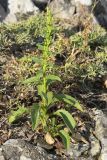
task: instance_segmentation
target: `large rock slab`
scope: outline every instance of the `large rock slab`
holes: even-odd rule
[[[47,153],[44,149],[38,146],[35,146],[23,140],[19,139],[11,139],[7,141],[1,146],[0,151],[0,160],[54,160],[52,159],[57,160],[61,160],[60,157],[55,156],[57,155]]]
[[[37,145],[31,144],[28,142],[24,140],[20,139],[11,139],[9,140],[8,140],[1,146],[0,151],[0,160],[65,160],[65,158],[63,157],[61,157],[53,153],[51,153],[51,154],[44,149],[42,148],[42,144],[37,143]],[[98,146],[100,144],[95,142],[95,136],[94,138],[94,145],[92,146],[89,145],[91,144],[76,143],[78,144],[71,144],[70,148],[67,153],[66,151],[65,150],[65,155],[67,154],[67,160],[71,160],[71,157],[74,160],[94,160],[94,158],[100,150]],[[92,148],[94,154],[90,153],[90,147],[92,147],[91,150]],[[103,160],[105,160],[104,158]]]

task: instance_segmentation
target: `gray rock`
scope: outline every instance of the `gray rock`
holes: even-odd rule
[[[48,0],[34,0],[32,1],[37,2],[40,3],[38,2],[43,3],[48,3],[50,1]]]
[[[107,160],[107,138],[103,138],[105,139],[102,139],[101,143],[102,145],[102,149],[100,158],[102,159],[100,160]],[[106,134],[107,134],[107,133],[106,132]]]
[[[79,143],[77,144],[71,144],[71,145],[68,151],[67,152],[68,155],[70,155],[70,157],[73,157],[71,158],[75,160],[80,159],[80,157],[84,158],[83,154],[86,154],[84,153],[89,152],[89,148],[90,148],[89,144],[83,144]],[[88,157],[87,155],[86,160]]]
[[[17,22],[18,18],[19,17],[25,15],[29,15],[27,14],[32,15],[30,14],[34,15],[37,15],[39,13],[39,9],[36,7],[32,1],[33,0],[26,0],[26,3],[25,0],[9,0],[8,3],[8,11],[7,9],[8,14],[4,21],[6,23],[13,22]]]
[[[107,29],[107,0],[98,0],[100,1],[97,0],[97,2],[94,8],[93,9],[93,13],[95,17],[97,22],[103,27]]]
[[[2,148],[0,148],[0,160],[5,160],[4,157],[2,153]]]
[[[14,160],[54,160],[52,159],[56,160],[60,160],[60,158],[55,155],[47,153],[43,148],[36,146],[33,145],[23,140],[19,139],[15,140],[16,139],[11,139],[7,141],[1,146],[1,149],[0,158],[3,157],[5,157],[5,159]]]
[[[50,0],[32,0],[35,5],[42,11],[43,9],[44,11],[47,5],[49,1],[50,3]]]
[[[105,9],[105,12],[107,12],[106,8],[107,10],[107,0],[100,0],[101,3]]]
[[[65,0],[67,1],[63,0],[55,0],[51,2],[49,6],[50,9],[54,16],[58,18],[65,19],[71,19],[71,18],[75,12],[76,8],[74,4],[74,1]]]
[[[1,4],[0,7],[0,22],[4,21],[2,20],[5,19],[6,15],[6,13],[3,7],[2,6]]]
[[[107,160],[107,114],[106,116],[107,112],[106,110],[105,113],[103,111],[99,110],[94,110],[95,115],[94,118],[96,122],[96,124],[95,133],[97,137],[100,141],[102,149],[101,148],[101,153],[99,159],[100,160]]]
[[[26,157],[23,155],[21,155],[20,158],[20,160],[33,160],[30,158]]]
[[[92,157],[97,157],[95,158],[99,157],[101,150],[100,141],[93,136],[90,137],[91,141],[90,139],[91,143],[91,148],[90,153]]]
[[[9,0],[0,0],[0,5],[5,9],[3,10],[7,11],[8,1]]]
[[[5,160],[4,157],[5,156],[0,156],[0,160]]]

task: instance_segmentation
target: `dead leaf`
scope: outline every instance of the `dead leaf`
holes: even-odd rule
[[[105,88],[107,88],[107,78],[104,83]]]
[[[45,139],[47,143],[51,145],[54,144],[55,141],[52,137],[48,131],[46,135],[45,134]]]
[[[69,128],[65,127],[67,128],[64,128],[64,132],[65,130],[68,134],[70,132]]]

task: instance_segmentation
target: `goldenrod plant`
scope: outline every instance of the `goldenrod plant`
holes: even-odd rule
[[[57,81],[61,82],[61,78],[60,77],[56,75],[50,74],[49,69],[53,64],[53,70],[54,68],[54,63],[50,62],[51,56],[52,58],[52,54],[50,51],[50,45],[52,45],[53,22],[53,18],[49,9],[47,7],[47,12],[45,18],[45,32],[44,41],[42,45],[39,44],[38,47],[41,51],[43,55],[35,59],[39,64],[40,66],[40,70],[38,71],[37,72],[35,76],[30,78],[26,79],[23,83],[27,85],[32,83],[36,84],[37,88],[38,95],[40,96],[40,100],[39,103],[37,103],[33,104],[31,111],[31,113],[32,129],[35,130],[41,125],[45,133],[49,133],[53,139],[57,136],[61,137],[63,142],[66,149],[68,149],[70,144],[70,136],[72,133],[76,125],[76,122],[72,115],[65,109],[59,109],[57,110],[53,108],[57,103],[62,102],[66,105],[76,107],[78,110],[83,111],[82,107],[81,106],[77,100],[69,95],[61,93],[62,94],[57,94],[49,90],[50,85],[54,82]],[[64,122],[63,124],[61,120],[57,122],[59,116],[63,121]],[[64,130],[65,126],[68,127],[68,131]]]

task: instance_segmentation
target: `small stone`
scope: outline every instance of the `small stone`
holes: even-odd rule
[[[74,14],[76,9],[75,5],[72,3],[70,2],[72,1],[59,0],[55,0],[51,2],[49,6],[50,9],[52,13],[56,18],[65,19],[71,19],[71,18]]]
[[[0,148],[0,160],[5,160],[4,156],[2,154],[2,148]]]
[[[92,141],[91,144],[91,150],[90,150],[92,157],[96,157],[100,154],[101,148],[101,147],[98,140],[94,140],[96,141]]]
[[[20,160],[33,160],[30,158],[28,158],[23,155],[21,155]]]
[[[103,78],[104,86],[106,89],[107,87],[107,76],[106,74]]]
[[[100,158],[97,160],[107,160],[107,135],[106,137],[107,133],[106,131],[107,127],[107,112],[105,112],[105,113],[100,110],[96,110],[94,111],[95,115],[94,118],[96,122],[95,133],[95,134],[100,141],[101,147],[101,151]]]
[[[4,156],[0,156],[0,160],[5,160]]]
[[[107,160],[107,154],[106,153],[102,155],[101,156],[99,160]]]

